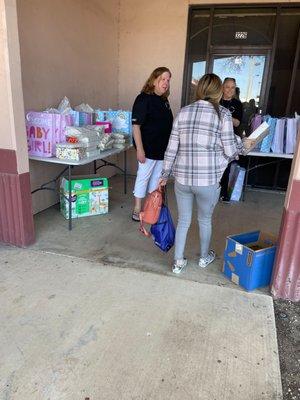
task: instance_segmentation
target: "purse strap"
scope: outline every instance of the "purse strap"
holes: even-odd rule
[[[139,229],[141,233],[145,235],[146,237],[150,237],[151,236],[150,232],[146,229],[143,223],[143,220],[144,212],[140,212],[139,216],[140,220],[140,225]]]

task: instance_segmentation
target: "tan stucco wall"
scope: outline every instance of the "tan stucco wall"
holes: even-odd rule
[[[257,1],[208,1],[170,0],[121,0],[120,19],[119,92],[119,104],[125,108],[131,108],[135,97],[141,89],[142,85],[153,69],[159,66],[168,66],[172,73],[170,102],[174,115],[179,111],[181,103],[186,40],[189,5],[244,3],[271,3],[263,0]],[[133,173],[136,168],[135,156],[133,152],[130,158],[130,169]],[[289,3],[291,1],[276,1]]]
[[[19,40],[17,27],[16,6],[15,0],[0,0],[0,108],[1,112],[0,127],[0,148],[12,150],[16,150],[18,173],[28,172],[29,167],[27,154],[23,151],[27,147],[24,131],[25,127],[23,115],[24,115],[23,98],[21,74]]]
[[[119,4],[117,0],[17,0],[19,23],[19,31],[21,52],[22,74],[25,110],[41,110],[51,105],[55,107],[64,95],[68,96],[74,106],[85,101],[93,106],[110,107],[116,107],[118,102],[118,88],[117,84],[118,68],[118,32]],[[63,169],[62,167],[38,162],[30,162],[31,182],[33,188],[52,178]],[[43,191],[33,194],[33,204],[34,212],[44,209],[56,202],[57,198],[53,192]]]

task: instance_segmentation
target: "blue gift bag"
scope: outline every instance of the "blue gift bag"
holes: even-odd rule
[[[267,122],[269,125],[269,133],[262,141],[260,145],[260,152],[266,153],[270,153],[276,128],[277,118],[272,118],[272,117],[268,115],[263,117],[263,121]]]
[[[171,249],[174,244],[175,238],[175,229],[170,212],[167,206],[163,204],[160,214],[159,219],[157,223],[151,226],[151,230],[150,231],[152,235],[155,245],[159,247],[162,251],[167,252]]]

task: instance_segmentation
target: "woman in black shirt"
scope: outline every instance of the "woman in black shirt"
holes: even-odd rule
[[[171,74],[168,68],[160,67],[154,70],[146,82],[141,92],[136,98],[133,106],[132,115],[133,133],[134,143],[137,153],[138,168],[134,191],[135,201],[132,216],[133,220],[138,221],[143,199],[148,191],[149,193],[156,189],[160,178],[163,164],[164,154],[167,147],[170,135],[172,129],[173,117],[168,100]]]
[[[234,132],[238,136],[238,128],[241,122],[243,113],[243,107],[241,101],[235,98],[236,92],[236,82],[234,78],[225,78],[223,84],[223,95],[220,101],[220,105],[226,108],[231,112],[233,124]],[[230,200],[228,192],[228,188],[229,178],[231,163],[229,163],[223,175],[220,183],[221,189],[220,197],[223,202],[229,202]]]

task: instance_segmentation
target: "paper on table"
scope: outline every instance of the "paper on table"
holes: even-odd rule
[[[267,122],[263,122],[259,127],[252,132],[250,136],[245,139],[252,141],[252,142],[251,146],[247,149],[245,154],[247,154],[254,149],[257,145],[259,143],[269,134],[269,125]]]

